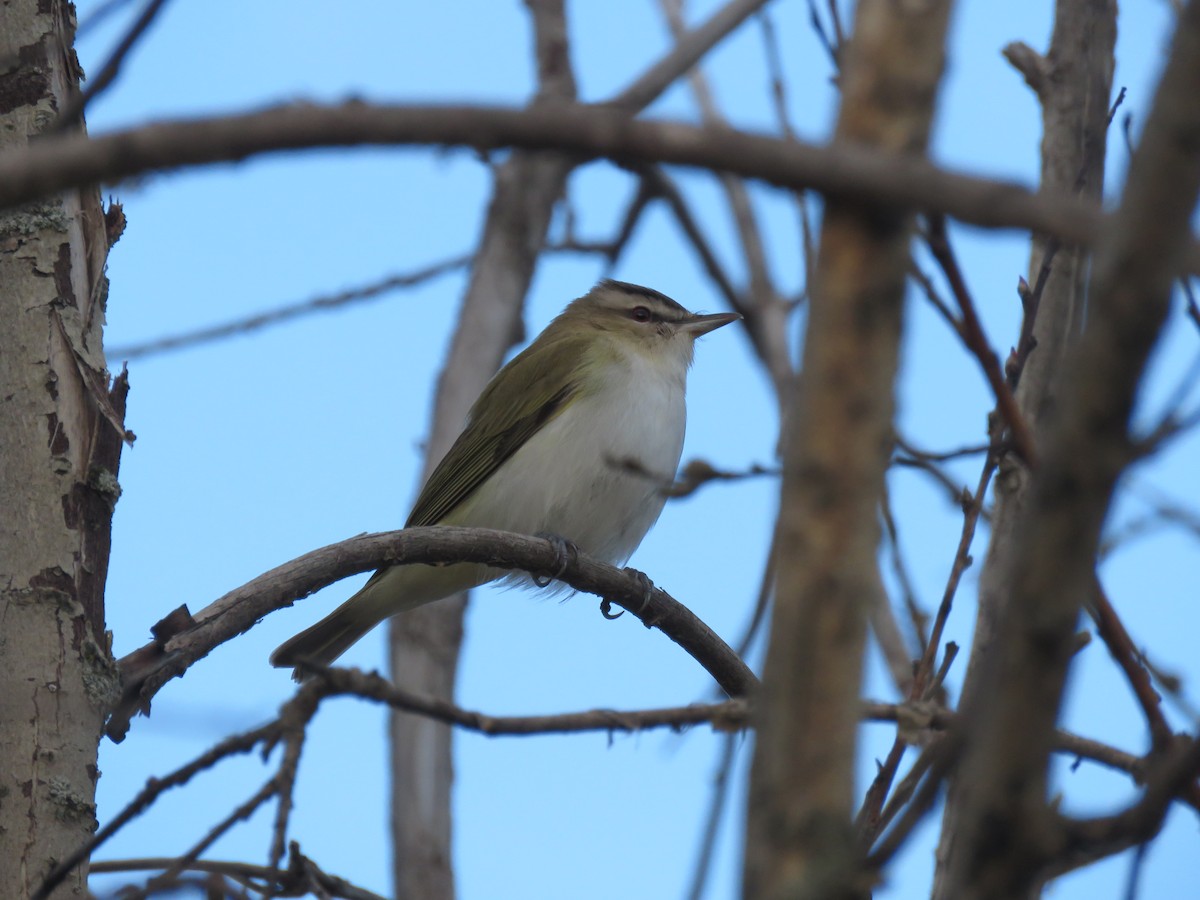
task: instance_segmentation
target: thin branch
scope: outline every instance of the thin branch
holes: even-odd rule
[[[965,280],[947,236],[945,218],[939,215],[930,215],[927,219],[926,243],[945,275],[960,311],[963,338],[968,348],[978,361],[995,396],[997,407],[1009,427],[1015,448],[1027,464],[1033,465],[1036,459],[1036,450],[1032,433],[1018,406],[1011,387],[1005,378],[998,356],[987,339]]]
[[[441,698],[423,696],[403,689],[375,673],[364,673],[355,669],[315,667],[305,667],[320,675],[319,687],[310,688],[316,700],[340,696],[351,696],[380,702],[398,710],[419,715],[469,731],[491,736],[520,736],[593,732],[621,732],[632,733],[653,728],[680,729],[695,724],[710,724],[722,731],[742,730],[748,723],[748,707],[744,698],[716,703],[630,711],[598,709],[574,713],[522,716],[494,716],[462,708]],[[307,681],[302,690],[309,689]]]
[[[680,35],[669,53],[610,101],[610,105],[633,110],[643,109],[659,96],[682,75],[698,63],[707,52],[766,4],[767,0],[732,0],[699,26]]]
[[[900,544],[898,529],[891,506],[891,491],[885,489],[881,506],[882,516],[894,574],[899,585],[918,646],[924,648],[928,642],[926,631],[930,615],[921,607]]]
[[[76,31],[76,42],[80,40],[89,32],[96,28],[114,13],[119,11],[123,7],[130,4],[131,0],[104,0],[87,11],[87,15],[79,21]]]
[[[30,900],[41,900],[75,868],[85,860],[119,830],[142,813],[165,792],[188,783],[193,776],[212,767],[227,757],[250,752],[260,743],[271,739],[276,730],[276,722],[226,738],[188,763],[163,778],[150,778],[145,786],[110,822],[98,830],[91,839],[59,864],[48,876],[40,889]]]
[[[698,255],[707,275],[732,309],[736,310],[741,303],[741,296],[721,264],[707,237],[702,231],[685,198],[673,180],[661,168],[649,166],[633,168],[655,194],[665,200],[678,225]]]
[[[790,118],[786,84],[778,35],[771,15],[765,10],[757,16],[762,34],[764,53],[770,84],[772,99],[777,123],[781,133],[787,138],[795,138],[796,134]]]
[[[787,339],[787,317],[791,307],[779,295],[769,271],[761,228],[744,181],[728,173],[722,173],[719,180],[734,222],[748,278],[748,289],[735,295],[732,308],[743,315],[743,325],[751,339],[760,361],[771,377],[779,402],[783,403],[792,381],[793,369]],[[717,106],[707,79],[698,66],[689,73],[689,83],[705,126],[714,129],[728,129],[728,122]],[[683,32],[682,0],[660,0],[659,4],[672,31],[678,38]]]
[[[729,734],[722,741],[721,757],[717,765],[712,787],[710,803],[692,876],[687,893],[688,900],[701,900],[706,888],[714,857],[715,848],[729,792],[729,786],[737,749],[739,744],[737,735]]]
[[[71,99],[47,133],[59,133],[74,128],[80,121],[88,104],[114,82],[126,57],[156,18],[167,0],[149,0],[146,6],[119,42],[94,78],[88,80],[86,89]]]
[[[930,636],[917,669],[916,680],[919,685],[928,685],[947,620],[959,585],[966,570],[973,562],[970,551],[988,487],[997,468],[995,453],[988,453],[974,495],[967,494],[964,489],[963,502],[964,517],[959,542]]]
[[[276,777],[271,777],[253,795],[233,809],[229,814],[213,826],[205,835],[161,873],[150,880],[144,887],[130,891],[125,895],[130,900],[140,900],[171,885],[185,869],[196,861],[201,854],[238,823],[247,820],[277,793]]]
[[[840,21],[834,21],[835,35],[831,37],[827,32],[816,5],[815,0],[807,0],[809,11],[809,22],[820,43],[828,55],[835,72],[840,71],[840,57],[842,42],[842,37],[840,33]]]
[[[1200,328],[1200,305],[1197,301],[1190,277],[1186,277],[1181,280],[1181,285],[1184,293],[1186,305],[1186,313],[1188,317],[1199,330]]]
[[[372,283],[333,294],[319,296],[302,302],[285,305],[216,325],[151,340],[107,349],[109,358],[128,359],[144,358],[169,351],[208,343],[236,335],[249,333],[316,312],[330,310],[376,298],[395,290],[414,286],[465,267],[472,261],[474,255],[468,254],[441,261],[411,272],[390,275]]]
[[[766,476],[777,477],[781,474],[779,468],[753,464],[746,469],[738,471],[719,470],[703,459],[692,459],[685,465],[676,479],[663,479],[660,474],[648,471],[637,458],[608,459],[609,464],[623,472],[656,483],[661,494],[669,499],[679,499],[692,495],[705,485],[715,481],[739,481]]]
[[[1172,738],[1173,733],[1161,708],[1161,698],[1152,685],[1149,673],[1141,663],[1136,647],[1108,598],[1098,579],[1094,583],[1094,590],[1088,610],[1097,627],[1098,634],[1104,642],[1114,660],[1121,669],[1130,685],[1147,722],[1153,746],[1156,750],[1162,750]]]
[[[918,459],[933,462],[945,462],[987,453],[992,447],[991,443],[977,443],[943,451],[933,451],[918,449],[910,442],[897,437],[897,445],[914,460]]]

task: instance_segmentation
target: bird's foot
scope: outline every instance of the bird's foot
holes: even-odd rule
[[[553,581],[561,577],[570,565],[572,560],[578,557],[578,548],[574,543],[559,535],[548,533],[540,533],[534,536],[550,541],[555,550],[555,570],[553,574],[539,574],[531,573],[531,577],[535,585],[541,588],[545,588]]]
[[[623,571],[631,575],[637,580],[642,592],[642,602],[635,614],[640,618],[644,619],[653,592],[655,588],[651,579],[644,573],[638,570],[626,567]],[[604,617],[611,620],[619,618],[623,614],[624,610],[613,612],[611,600],[606,598],[601,601],[600,610]]]

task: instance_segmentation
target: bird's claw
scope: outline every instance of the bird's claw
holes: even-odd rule
[[[625,567],[624,572],[631,575],[636,578],[642,590],[642,603],[636,613],[642,619],[649,605],[652,594],[654,590],[654,585],[652,581],[645,573],[635,569]]]
[[[654,589],[654,585],[650,578],[643,572],[627,567],[624,571],[636,578],[642,590],[642,602],[635,614],[644,620]],[[606,598],[601,601],[600,608],[601,614],[607,619],[611,620],[619,618],[625,611],[621,610],[612,612],[613,602]]]
[[[578,558],[578,548],[574,543],[557,534],[545,533],[540,533],[535,536],[544,539],[551,543],[555,550],[555,562],[556,568],[553,574],[545,574],[531,573],[531,577],[535,585],[540,588],[545,588],[553,581],[561,577],[570,565],[572,558]]]

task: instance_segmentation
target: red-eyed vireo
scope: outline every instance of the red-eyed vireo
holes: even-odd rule
[[[685,382],[696,338],[741,317],[735,313],[696,315],[656,290],[607,279],[568,306],[531,344],[494,375],[470,411],[467,425],[422,490],[405,526],[448,525],[486,527],[522,533],[560,536],[591,556],[618,565],[628,559],[659,516],[665,501],[664,484],[675,477],[685,435]],[[473,563],[446,566],[400,565],[379,569],[362,589],[324,619],[282,644],[270,657],[274,667],[293,667],[301,658],[328,665],[385,618],[507,575],[504,571]]]

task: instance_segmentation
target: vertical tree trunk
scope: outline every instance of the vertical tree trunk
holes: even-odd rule
[[[823,221],[800,380],[788,413],[777,551],[777,587],[751,778],[745,861],[746,898],[861,898],[869,894],[853,824],[855,754],[867,613],[878,586],[878,512],[891,445],[894,387],[901,332],[901,315],[910,257],[911,215],[871,208],[830,196]],[[861,0],[848,48],[836,140],[869,144],[894,153],[924,153],[942,69],[950,3],[897,4],[884,0]]]
[[[112,509],[118,495],[117,474],[126,383],[123,378],[109,391],[101,344],[106,284],[103,272],[108,246],[98,190],[93,188],[39,201],[0,215],[0,783],[0,897],[20,898],[35,890],[50,866],[86,840],[95,828],[96,753],[104,713],[118,692],[104,627],[103,589],[107,570]],[[13,0],[0,7],[0,147],[18,146],[46,128],[77,89],[80,73],[73,49],[74,9],[65,1]],[[80,870],[55,895],[82,894],[86,872]]]
[[[1049,191],[1076,192],[1099,202],[1103,193],[1108,114],[1113,76],[1117,10],[1114,0],[1058,0],[1050,48],[1043,58],[1022,45],[1007,48],[1006,54],[1019,67],[1041,103],[1043,119],[1041,188]],[[1068,351],[1079,335],[1084,317],[1089,255],[1080,248],[1062,247],[1054,254],[1039,302],[1034,332],[1037,343],[1026,364],[1016,394],[1020,410],[1041,444],[1057,394],[1057,377]],[[1018,521],[1026,502],[1031,473],[1012,453],[1002,460],[996,485],[991,541],[980,580],[977,621],[960,707],[968,705],[992,654],[998,625],[1006,614]],[[965,795],[958,779],[951,779],[938,850],[938,872],[933,896],[946,900],[944,876],[951,859]],[[1029,284],[1035,286],[1054,241],[1037,234],[1031,245]]]

